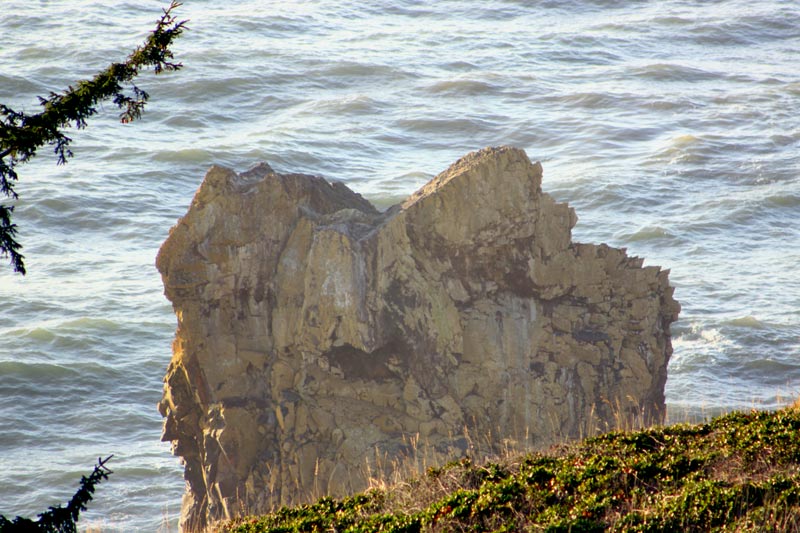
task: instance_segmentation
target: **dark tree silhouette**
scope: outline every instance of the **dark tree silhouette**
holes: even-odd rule
[[[0,514],[0,533],[77,533],[76,523],[81,512],[87,509],[86,505],[92,500],[96,485],[101,481],[108,478],[112,471],[107,468],[106,464],[114,455],[103,459],[98,457],[98,464],[88,478],[83,476],[80,483],[80,487],[65,507],[55,506],[40,514],[37,521],[18,516],[13,521],[8,519]]]
[[[174,39],[184,32],[186,20],[178,22],[172,11],[182,4],[173,0],[169,7],[165,9],[155,28],[143,45],[135,49],[123,63],[114,63],[90,80],[81,81],[61,93],[52,93],[46,98],[38,97],[44,111],[32,115],[18,112],[0,103],[0,193],[13,200],[18,198],[15,187],[19,177],[14,167],[35,157],[37,149],[47,144],[54,146],[58,164],[65,164],[72,153],[69,149],[71,139],[63,133],[64,129],[73,125],[79,129],[86,127],[86,119],[97,113],[96,104],[110,98],[122,111],[120,115],[121,122],[128,123],[140,117],[149,97],[148,93],[131,84],[128,94],[124,93],[123,84],[128,84],[139,74],[140,70],[152,67],[156,75],[165,71],[175,71],[182,67],[181,63],[172,62],[174,56],[170,48]],[[0,205],[0,257],[9,257],[14,271],[24,275],[26,271],[20,243],[16,240],[17,226],[12,221],[14,205]]]

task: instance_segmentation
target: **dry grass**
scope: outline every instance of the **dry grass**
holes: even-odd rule
[[[471,453],[481,461],[466,458],[436,467],[443,459],[417,438],[410,439],[410,455],[400,460],[377,456],[364,463],[370,490],[342,500],[323,498],[313,505],[282,509],[273,514],[227,524],[224,529],[238,531],[348,531],[355,532],[386,531],[572,531],[755,531],[800,532],[800,401],[794,407],[775,412],[732,413],[705,424],[674,426],[633,430],[636,419],[624,418],[627,429],[589,438],[579,443],[555,445],[545,452],[516,449],[516,442],[504,442],[489,460],[479,454],[481,444],[467,435]]]

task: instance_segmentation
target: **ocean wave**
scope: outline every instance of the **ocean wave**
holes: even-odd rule
[[[766,326],[755,317],[750,315],[749,315],[738,318],[736,318],[725,321],[723,324],[732,326],[737,327],[758,329],[762,329]]]
[[[788,94],[795,96],[800,95],[800,81],[796,81],[792,82],[786,83],[783,86],[783,90]]]
[[[175,163],[196,163],[205,162],[211,159],[209,151],[201,148],[183,148],[185,149],[169,150],[163,149],[152,155],[152,160],[160,162]]]
[[[56,337],[55,333],[50,329],[43,327],[36,327],[31,329],[12,329],[5,332],[4,334],[10,337],[17,337],[20,339],[28,339],[37,343],[49,343],[54,341]]]
[[[643,241],[667,241],[677,239],[666,228],[658,226],[648,226],[639,229],[632,233],[617,233],[615,236],[620,240],[624,242],[633,243]]]
[[[692,66],[674,63],[653,63],[645,65],[630,67],[627,72],[628,76],[662,82],[695,82],[715,80],[727,77],[729,74],[711,71]]]
[[[436,82],[426,87],[427,91],[436,94],[446,93],[447,94],[476,96],[487,94],[493,94],[503,89],[501,87],[485,81],[472,79],[454,79],[452,80],[445,80]]]
[[[305,105],[302,114],[333,113],[344,115],[369,115],[378,112],[383,106],[381,102],[363,94],[352,94],[333,99],[324,99],[312,101]]]
[[[770,11],[753,15],[746,15],[733,18],[722,19],[716,18],[701,22],[688,29],[687,34],[694,42],[702,45],[725,46],[746,46],[756,44],[762,45],[778,40],[797,38],[800,34],[797,25],[793,20],[795,16],[788,12],[783,14],[778,11]]]
[[[658,15],[648,19],[648,23],[653,25],[676,26],[680,26],[684,27],[697,23],[694,19],[677,15]]]
[[[770,195],[765,198],[765,204],[768,206],[773,206],[779,208],[795,208],[800,206],[800,194],[786,193],[787,194]]]
[[[383,79],[393,79],[412,77],[416,77],[412,73],[398,67],[386,64],[360,62],[352,61],[339,61],[335,62],[325,63],[310,68],[304,76],[314,79],[324,80],[325,85],[331,83],[337,78],[347,79],[360,78]]]
[[[38,382],[44,379],[67,378],[74,378],[79,376],[80,374],[76,368],[54,363],[11,361],[0,361],[0,375],[6,383],[4,388],[10,386],[9,379],[21,379],[34,382]]]
[[[617,63],[622,59],[621,56],[608,50],[607,43],[597,40],[593,49],[591,44],[587,44],[585,48],[569,48],[563,49],[559,48],[548,51],[548,61],[558,62],[570,64],[589,65],[598,66],[613,65]],[[567,35],[559,38],[568,41],[576,40],[574,35]]]
[[[624,98],[619,96],[607,93],[587,92],[579,92],[575,93],[571,93],[559,96],[558,100],[563,103],[591,109],[613,106],[619,106]]]
[[[484,132],[493,126],[491,124],[480,120],[468,118],[457,118],[451,119],[430,117],[432,118],[410,118],[397,120],[394,124],[399,128],[405,131],[411,131],[423,135],[440,134],[450,132]]]
[[[111,530],[157,530],[164,501],[175,507],[170,528],[175,530],[183,481],[179,464],[157,440],[162,422],[155,411],[176,322],[152,262],[171,225],[184,213],[211,162],[243,170],[264,159],[281,172],[304,172],[343,180],[380,206],[397,203],[464,153],[486,145],[515,144],[545,163],[545,190],[576,208],[580,221],[573,234],[591,242],[607,242],[669,269],[684,311],[673,327],[673,350],[666,390],[668,404],[697,408],[775,402],[776,391],[800,375],[792,360],[798,352],[796,264],[800,261],[797,187],[800,78],[795,61],[800,28],[800,7],[793,2],[567,0],[423,3],[416,0],[346,6],[328,1],[273,3],[268,14],[256,0],[233,3],[186,2],[179,13],[192,27],[176,44],[176,59],[187,65],[180,72],[156,77],[144,72],[137,82],[153,96],[141,121],[123,129],[109,103],[84,131],[71,130],[77,157],[65,167],[55,167],[50,146],[20,170],[18,222],[30,273],[24,278],[0,271],[1,380],[0,417],[11,421],[3,456],[10,464],[33,465],[33,485],[0,474],[0,501],[30,505],[37,513],[52,503],[41,486],[74,490],[74,473],[91,466],[97,445],[120,453],[134,480],[107,486],[110,497],[92,506]],[[39,111],[35,96],[60,89],[125,56],[152,23],[152,7],[130,1],[109,12],[107,2],[31,2],[1,0],[0,102],[30,112]],[[103,34],[86,21],[103,21]]]
[[[669,165],[692,165],[701,172],[705,171],[706,176],[714,176],[719,174],[710,172],[701,166],[705,161],[716,160],[717,156],[731,152],[735,152],[730,145],[728,139],[718,134],[705,134],[683,133],[660,142],[661,147],[653,151],[647,158],[654,162],[665,163]],[[722,161],[714,161],[720,163]]]

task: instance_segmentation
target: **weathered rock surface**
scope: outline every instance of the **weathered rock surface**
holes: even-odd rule
[[[573,210],[541,191],[542,168],[516,148],[494,148],[466,155],[403,203],[382,213],[342,184],[311,176],[275,174],[265,163],[241,175],[217,166],[209,170],[187,213],[170,232],[156,263],[179,321],[160,411],[166,418],[163,437],[184,460],[187,484],[182,519],[184,530],[199,530],[211,521],[308,499],[315,494],[341,494],[365,486],[365,467],[379,457],[391,459],[410,453],[410,442],[453,456],[511,440],[536,445],[582,434],[630,416],[656,422],[663,417],[667,362],[672,352],[668,328],[680,310],[665,272],[609,246],[571,243],[571,229],[577,220]]]

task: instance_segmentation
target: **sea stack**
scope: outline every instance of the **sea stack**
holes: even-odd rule
[[[517,446],[537,446],[611,427],[621,420],[649,423],[662,421],[667,364],[671,354],[670,326],[680,311],[668,281],[668,272],[606,245],[572,243],[571,231],[577,220],[574,210],[541,191],[542,167],[518,148],[487,148],[461,158],[401,204],[382,212],[343,184],[301,174],[278,174],[264,163],[243,174],[215,166],[208,171],[185,216],[173,227],[156,260],[179,325],[159,409],[165,420],[163,438],[184,461],[187,484],[182,513],[182,529],[195,532],[220,519],[365,488],[369,471],[387,468],[423,447],[452,459],[468,454],[487,454],[513,442]]]

